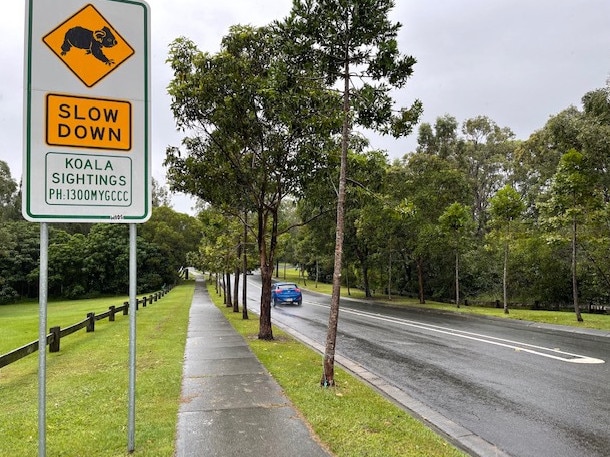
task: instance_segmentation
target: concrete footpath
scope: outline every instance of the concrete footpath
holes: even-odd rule
[[[332,455],[318,442],[279,386],[257,359],[241,335],[236,332],[220,311],[211,301],[203,282],[197,279],[191,307],[183,370],[181,402],[178,417],[176,451],[176,457],[212,457],[251,456],[280,457],[290,456],[327,457]]]

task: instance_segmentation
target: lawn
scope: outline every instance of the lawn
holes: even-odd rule
[[[97,321],[95,333],[86,333],[84,329],[61,340],[61,352],[47,355],[47,456],[127,456],[129,316],[117,315],[115,322]],[[177,416],[179,405],[183,358],[193,286],[192,282],[175,288],[163,298],[145,308],[140,307],[137,317],[136,451],[132,455],[146,457],[165,457],[173,455]],[[37,352],[0,370],[0,402],[2,409],[0,421],[0,455],[16,457],[37,455],[38,357]],[[38,304],[0,305],[0,353],[4,353],[38,338]],[[109,299],[53,302],[48,305],[49,327],[56,325],[66,326],[82,320],[88,312],[104,312],[111,305],[121,305],[127,298],[118,297]]]

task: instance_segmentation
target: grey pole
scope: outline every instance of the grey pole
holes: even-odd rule
[[[39,287],[39,338],[38,351],[39,359],[38,382],[38,419],[39,457],[45,457],[46,453],[46,356],[47,302],[48,268],[48,223],[41,223],[40,230],[40,264]]]
[[[128,452],[132,453],[135,449],[135,392],[136,370],[136,336],[137,280],[137,227],[135,223],[129,224],[130,230],[129,271],[129,391],[128,395],[129,399],[128,414]]]

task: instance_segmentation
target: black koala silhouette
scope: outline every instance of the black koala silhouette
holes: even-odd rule
[[[63,43],[61,47],[61,55],[65,55],[73,47],[85,50],[87,54],[93,54],[93,56],[107,65],[112,65],[115,63],[113,59],[108,59],[103,53],[102,48],[109,48],[115,46],[117,42],[114,36],[108,27],[104,26],[101,30],[93,31],[89,30],[83,27],[78,26],[70,29],[66,32]]]

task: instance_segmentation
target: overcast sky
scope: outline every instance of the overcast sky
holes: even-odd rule
[[[433,123],[438,116],[452,114],[459,122],[478,115],[486,115],[502,127],[510,127],[519,139],[524,139],[544,125],[548,118],[571,105],[580,106],[580,99],[587,92],[605,85],[610,73],[610,0],[397,0],[391,17],[403,24],[398,40],[401,51],[414,56],[418,60],[411,82],[394,95],[399,105],[409,105],[416,99],[423,101],[424,113],[422,121]],[[289,14],[292,0],[226,0],[222,2],[195,0],[149,0],[152,22],[152,134],[153,176],[162,183],[166,174],[162,166],[166,145],[178,145],[182,137],[175,129],[166,88],[172,76],[166,62],[169,42],[180,36],[186,36],[195,42],[202,51],[217,52],[221,39],[233,24],[263,25]],[[19,181],[22,169],[24,18],[25,0],[3,0],[0,28],[4,36],[0,44],[0,159],[9,163],[13,177]],[[391,158],[398,158],[415,149],[416,131],[406,139],[372,138],[372,146],[386,150]],[[183,199],[176,199],[175,209],[186,212],[190,205]]]

